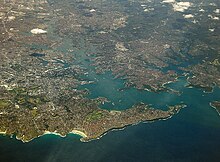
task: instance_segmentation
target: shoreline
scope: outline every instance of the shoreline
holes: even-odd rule
[[[170,114],[172,115],[162,118],[161,118],[150,120],[142,120],[135,123],[125,125],[125,126],[120,127],[116,128],[112,128],[104,132],[99,136],[98,136],[95,138],[87,139],[88,136],[83,132],[79,130],[75,129],[74,129],[70,132],[65,135],[61,135],[61,134],[56,132],[44,131],[44,133],[43,134],[29,140],[22,140],[21,138],[15,137],[16,139],[22,141],[24,143],[30,142],[31,141],[42,136],[47,135],[55,135],[63,138],[67,136],[69,134],[79,135],[81,137],[80,140],[82,142],[88,142],[93,140],[97,140],[101,138],[107,134],[108,132],[115,131],[123,130],[128,127],[131,126],[137,125],[141,123],[149,123],[157,121],[161,121],[162,120],[164,121],[169,119],[173,117],[174,115],[174,114]],[[186,107],[188,106],[184,104],[182,108],[178,110],[177,110],[175,114],[177,114],[179,113],[181,109]],[[0,132],[0,135],[6,135],[6,132]],[[219,114],[220,116],[220,113],[217,111]]]
[[[6,130],[5,132],[1,132],[0,130],[0,135],[6,135]]]
[[[89,137],[83,132],[78,130],[73,130],[68,134],[73,134],[81,136],[83,138]]]
[[[140,121],[136,123],[126,125],[122,127],[117,128],[113,128],[108,130],[99,136],[98,137],[86,140],[83,138],[87,138],[88,136],[83,132],[75,129],[65,135],[61,135],[60,133],[55,132],[45,131],[43,134],[29,140],[23,140],[19,138],[16,136],[14,137],[18,140],[22,141],[23,143],[27,143],[33,140],[41,137],[45,135],[53,135],[58,136],[62,138],[64,138],[69,134],[79,135],[81,137],[80,140],[82,142],[89,142],[95,140],[97,140],[108,134],[110,132],[123,130],[130,126],[134,126],[140,124],[140,123],[147,124],[145,123],[150,123],[163,120],[164,121],[165,121],[173,117],[173,115],[170,116],[165,118],[161,118],[153,120]],[[6,132],[0,132],[0,135],[6,135]],[[178,110],[177,114],[179,112]]]
[[[16,135],[15,137],[16,139],[23,142],[24,143],[30,142],[31,141],[37,138],[39,138],[45,135],[53,135],[58,136],[62,138],[64,138],[69,134],[79,135],[81,137],[80,140],[81,141],[83,142],[83,139],[87,137],[89,137],[83,132],[75,129],[65,135],[61,135],[61,134],[56,132],[44,131],[44,132],[43,134],[29,140],[22,140],[22,139],[17,137]],[[0,135],[6,135],[6,132],[0,132]]]
[[[214,109],[215,109],[215,110],[218,114],[220,117],[220,112],[216,107],[211,104],[213,103],[209,103],[210,106]]]
[[[84,140],[84,138],[81,138],[80,141],[84,142],[88,142],[101,139],[102,137],[106,135],[110,132],[119,131],[126,129],[127,127],[134,126],[138,125],[142,123],[142,124],[146,124],[155,122],[160,121],[166,121],[170,119],[176,114],[178,114],[181,110],[182,109],[187,107],[187,105],[182,105],[184,106],[180,109],[174,114],[164,118],[160,118],[151,120],[145,120],[141,121],[131,124],[126,125],[122,127],[114,128],[112,128],[104,132],[102,133],[104,134],[102,134],[96,138],[88,139],[89,140]]]

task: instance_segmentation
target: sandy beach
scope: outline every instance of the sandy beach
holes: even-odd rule
[[[87,136],[84,132],[77,130],[72,130],[72,132],[71,133],[79,135],[84,138],[88,137]]]
[[[7,131],[3,132],[0,131],[1,136],[3,133],[3,135],[7,133],[5,132]]]

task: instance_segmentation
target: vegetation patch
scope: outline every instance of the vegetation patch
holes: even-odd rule
[[[15,103],[22,107],[32,109],[37,106],[43,104],[47,102],[49,102],[49,101],[45,96],[41,95],[33,95],[35,96],[29,95],[31,90],[32,91],[35,91],[39,88],[35,86],[30,88],[29,89],[21,87],[15,88],[12,90],[9,91],[14,95],[13,101],[14,100]]]
[[[91,121],[98,120],[102,118],[103,116],[104,118],[104,116],[103,112],[99,111],[93,111],[93,112],[87,115],[86,120]]]
[[[0,100],[0,109],[9,107],[10,105],[11,107],[11,102],[9,100],[1,99]]]

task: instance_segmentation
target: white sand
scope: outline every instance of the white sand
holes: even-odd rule
[[[84,138],[88,136],[83,132],[78,130],[72,130],[70,133],[79,135]],[[43,135],[51,134],[63,137],[66,137],[56,132],[52,132],[46,131],[45,132]]]
[[[54,132],[45,131],[43,135],[51,134],[63,137],[66,137],[62,135],[61,134]]]
[[[78,130],[72,130],[72,132],[71,133],[79,135],[84,138],[88,136],[83,132]]]
[[[2,135],[6,134],[6,130],[5,132],[1,132],[0,130],[0,134],[4,134]]]

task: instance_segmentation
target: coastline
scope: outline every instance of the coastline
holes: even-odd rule
[[[63,135],[59,133],[55,132],[46,131],[45,130],[43,134],[29,140],[22,140],[20,137],[19,139],[16,135],[16,139],[22,141],[24,143],[30,142],[31,141],[37,138],[41,137],[45,135],[54,135],[64,138],[69,134],[79,135],[81,137],[80,140],[80,141],[84,141],[82,139],[87,137],[87,135],[83,132],[75,129],[65,135]],[[4,135],[7,133],[5,132],[0,132],[0,135]]]
[[[89,137],[83,132],[78,130],[73,130],[69,133],[71,134],[75,134],[81,136],[83,138]]]
[[[85,138],[81,138],[80,141],[85,142],[89,142],[94,140],[98,140],[102,138],[102,137],[106,135],[110,132],[116,131],[120,131],[125,129],[130,126],[134,126],[138,125],[142,123],[144,124],[151,123],[159,121],[165,121],[171,119],[174,115],[179,113],[181,110],[182,109],[187,107],[188,106],[184,104],[182,108],[175,112],[177,113],[174,114],[164,118],[160,118],[151,120],[147,120],[139,121],[135,123],[131,124],[128,124],[124,126],[116,128],[112,128],[104,132],[99,136],[98,137],[85,140],[83,139]]]
[[[59,136],[63,138],[67,136],[68,134],[72,134],[79,135],[81,137],[80,140],[82,142],[88,142],[94,140],[100,139],[101,138],[109,132],[111,131],[115,131],[122,130],[129,126],[137,125],[141,123],[148,123],[163,120],[167,120],[171,118],[176,114],[178,114],[181,109],[187,107],[187,105],[182,105],[182,108],[177,110],[176,111],[174,114],[170,114],[169,116],[162,118],[155,119],[151,120],[141,120],[137,122],[130,124],[125,125],[121,127],[116,128],[112,128],[104,132],[100,135],[94,138],[88,138],[88,135],[82,131],[75,129],[74,129],[70,132],[64,135],[61,134],[57,132],[56,131],[52,132],[46,130],[40,135],[34,138],[28,140],[24,140],[16,136],[16,139],[22,141],[24,143],[30,142],[31,141],[36,138],[38,138],[45,135],[54,135]],[[0,132],[0,135],[4,135],[6,134],[6,130],[5,132]],[[118,113],[118,111],[114,111],[112,112]],[[218,110],[217,112],[219,113]]]
[[[69,134],[79,135],[81,137],[80,140],[82,142],[89,142],[95,140],[97,140],[101,138],[110,132],[114,131],[118,131],[123,130],[130,126],[134,126],[139,124],[142,123],[149,123],[157,121],[166,120],[167,120],[173,117],[173,115],[170,116],[165,118],[155,119],[157,120],[152,120],[140,121],[136,123],[126,125],[122,127],[117,128],[113,128],[108,130],[99,136],[95,137],[97,138],[87,139],[85,141],[85,138],[89,137],[83,132],[75,129],[65,135],[61,135],[60,133],[55,132],[45,131],[43,134],[29,140],[21,140],[23,139],[16,137],[18,136],[14,137],[18,140],[23,141],[21,142],[25,143],[29,142],[37,138],[39,138],[45,135],[54,135],[64,138]],[[0,132],[0,135],[6,135],[6,132]],[[177,114],[179,112],[178,110]]]
[[[213,103],[208,104],[213,108],[215,109],[219,116],[220,116],[220,112],[216,107],[211,104]]]
[[[1,132],[0,130],[0,135],[6,135],[6,130],[5,132]]]

